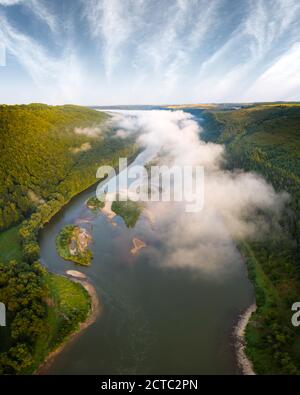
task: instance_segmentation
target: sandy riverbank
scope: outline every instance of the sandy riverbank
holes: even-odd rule
[[[80,324],[78,329],[74,332],[69,335],[66,339],[57,349],[53,351],[47,356],[45,360],[35,373],[37,375],[41,375],[46,374],[47,370],[51,365],[56,357],[58,355],[87,328],[96,321],[97,317],[101,314],[101,306],[95,289],[91,283],[89,283],[84,274],[80,272],[76,271],[67,271],[68,276],[71,280],[80,284],[86,289],[90,296],[91,300],[91,307],[90,311],[86,320]]]
[[[66,274],[72,277],[82,279],[86,279],[86,275],[83,273],[76,270],[68,270],[67,269]]]
[[[146,247],[146,245],[143,241],[136,238],[133,238],[133,248],[131,250],[131,254],[135,255],[139,254],[138,253],[141,249]]]
[[[112,212],[112,203],[114,202],[107,200],[106,199],[104,207],[100,210],[111,220],[116,216],[116,214],[113,210]]]
[[[255,375],[255,373],[251,362],[247,356],[245,350],[246,346],[245,341],[245,333],[247,325],[252,315],[256,310],[256,304],[254,303],[241,315],[238,323],[234,331],[235,344],[239,368],[241,369],[243,375]]]

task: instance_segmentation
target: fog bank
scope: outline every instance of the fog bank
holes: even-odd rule
[[[190,165],[204,167],[204,208],[197,213],[187,213],[184,208],[186,202],[178,203],[170,202],[148,203],[149,208],[156,219],[156,228],[163,246],[163,255],[161,261],[161,265],[169,267],[187,267],[200,269],[207,273],[218,273],[223,269],[227,270],[241,260],[233,240],[255,237],[264,237],[268,229],[268,225],[258,211],[270,210],[274,216],[279,213],[286,199],[286,195],[276,193],[273,188],[258,174],[240,171],[227,171],[223,169],[224,159],[224,145],[201,142],[201,128],[191,115],[182,111],[119,111],[114,113],[113,120],[115,127],[123,131],[127,135],[131,133],[138,133],[138,142],[144,147],[154,149],[158,152],[164,152],[163,163],[180,166]]]

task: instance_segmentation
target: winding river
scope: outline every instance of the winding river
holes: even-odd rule
[[[97,321],[72,342],[59,354],[48,368],[46,374],[231,374],[240,374],[236,358],[233,336],[233,328],[239,316],[253,301],[253,290],[247,276],[246,268],[240,256],[225,276],[202,276],[187,268],[169,268],[160,266],[161,256],[159,252],[164,249],[159,237],[160,232],[159,223],[152,223],[147,216],[142,214],[134,229],[128,229],[120,217],[114,218],[115,226],[105,215],[92,213],[85,205],[86,200],[95,193],[96,185],[76,197],[42,230],[40,237],[41,255],[42,263],[51,271],[62,274],[71,269],[79,270],[84,273],[97,291],[103,310]],[[91,267],[79,267],[60,258],[56,252],[55,239],[60,229],[66,225],[75,223],[85,227],[92,232],[94,242],[91,248],[94,258]],[[144,241],[148,245],[137,255],[131,255],[132,241],[135,237]],[[136,158],[135,163],[145,163],[147,154],[143,153]]]

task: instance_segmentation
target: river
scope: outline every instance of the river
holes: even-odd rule
[[[115,218],[116,227],[104,214],[93,214],[85,205],[86,199],[95,194],[96,186],[76,196],[40,233],[41,261],[51,271],[62,274],[71,269],[75,269],[85,273],[90,282],[94,285],[104,310],[97,321],[66,347],[55,359],[48,369],[47,374],[239,374],[234,346],[233,328],[239,316],[253,301],[253,290],[248,278],[246,268],[240,255],[225,275],[210,276],[197,273],[189,267],[180,266],[176,268],[161,265],[162,255],[164,247],[160,237],[164,224],[160,224],[159,217],[154,224],[143,214],[133,229],[128,229],[120,217]],[[94,242],[91,247],[94,258],[90,267],[79,267],[58,257],[55,246],[55,239],[60,229],[66,225],[75,223],[87,227],[92,233]],[[146,242],[147,247],[134,257],[130,252],[134,236]],[[135,162],[140,164],[146,160],[143,156],[138,156]]]

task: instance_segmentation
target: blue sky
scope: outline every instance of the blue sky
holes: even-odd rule
[[[13,103],[45,102],[51,104],[73,103],[90,105],[131,104],[148,104],[292,100],[300,100],[300,0],[0,0],[0,103]],[[4,51],[6,60],[4,65]]]

